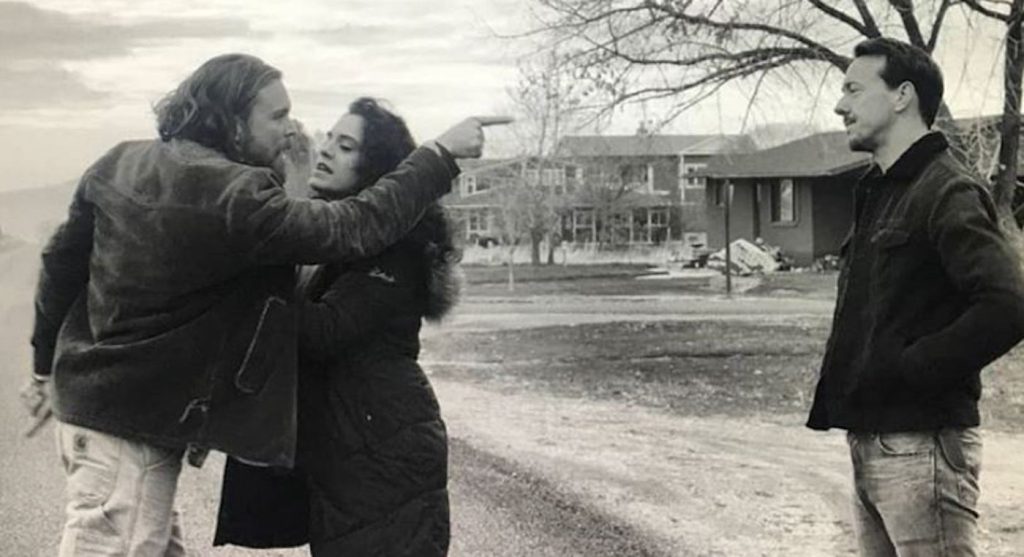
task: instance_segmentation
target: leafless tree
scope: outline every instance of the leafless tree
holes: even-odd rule
[[[516,191],[502,192],[504,205],[499,216],[504,233],[516,243],[522,239],[529,240],[532,265],[541,264],[540,246],[546,239],[548,247],[547,263],[552,263],[554,246],[558,243],[557,227],[560,213],[565,207],[566,195],[556,182],[565,181],[552,179],[553,175],[563,171],[565,162],[556,151],[563,136],[579,129],[576,117],[580,102],[579,93],[580,87],[562,65],[563,60],[555,49],[543,49],[520,59],[518,81],[507,93],[517,119],[512,129],[517,156],[521,159],[520,176],[508,185]],[[513,248],[510,252],[509,264],[511,268]]]
[[[994,193],[997,204],[1002,210],[1004,219],[1008,221],[1011,214],[1008,210],[1013,200],[1013,194],[1017,185],[1018,158],[1020,149],[1022,76],[1024,76],[1024,35],[1021,30],[1024,19],[1024,0],[964,0],[965,4],[971,9],[987,17],[1006,23],[1006,34],[1004,44],[1004,95],[1003,110],[999,126],[999,147],[995,172]]]

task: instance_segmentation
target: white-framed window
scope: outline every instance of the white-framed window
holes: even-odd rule
[[[797,213],[796,192],[794,183],[792,179],[782,179],[771,184],[771,210],[772,222],[777,223],[794,223],[797,219]]]
[[[477,186],[477,176],[470,174],[464,174],[460,176],[460,185],[463,195],[469,195],[478,191]]]
[[[638,188],[644,191],[652,191],[653,187],[653,167],[649,164],[626,164],[619,167],[621,183],[626,186]]]
[[[543,170],[543,183],[546,185],[562,186],[565,182],[565,170],[562,168],[549,168]]]
[[[683,169],[682,184],[683,188],[703,188],[705,185],[705,178],[698,174],[706,167],[706,163],[685,163]]]
[[[573,234],[575,242],[592,242],[596,240],[594,236],[594,214],[592,209],[580,209],[573,212],[573,217],[574,223],[573,230]]]
[[[490,230],[489,224],[488,213],[488,209],[473,209],[468,212],[466,219],[467,225],[467,232],[470,234],[476,234],[485,233]]]
[[[664,208],[654,208],[650,210],[650,224],[654,227],[663,227],[668,225],[668,210]]]

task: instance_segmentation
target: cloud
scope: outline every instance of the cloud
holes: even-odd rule
[[[13,69],[0,66],[0,82],[5,84],[0,90],[0,110],[24,110],[47,105],[74,106],[94,106],[108,103],[112,97],[109,93],[92,89],[83,83],[78,75],[70,71],[57,67],[47,67],[39,66],[26,69]]]
[[[0,2],[0,60],[9,67],[17,63],[27,62],[80,60],[129,54],[133,46],[180,38],[207,38],[257,35],[245,20],[222,17],[213,18],[175,17],[150,18],[129,23],[116,23],[107,15],[73,15],[57,11],[43,9],[24,2]]]

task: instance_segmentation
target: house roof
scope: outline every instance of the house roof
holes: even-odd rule
[[[816,134],[767,149],[752,153],[738,154],[725,154],[712,158],[702,174],[709,177],[722,178],[799,177],[837,175],[869,164],[870,157],[865,153],[851,151],[848,144],[845,131],[835,131]]]
[[[494,167],[498,167],[517,162],[522,159],[517,158],[491,159],[484,159],[456,159],[457,164],[463,173],[472,173]]]
[[[505,201],[502,197],[501,188],[495,188],[464,196],[459,196],[450,194],[442,199],[442,203],[448,208],[479,208],[500,206]],[[670,195],[663,195],[633,191],[628,191],[619,199],[615,201],[615,205],[624,208],[630,207],[635,208],[641,208],[664,207],[672,205],[672,199]],[[575,207],[591,207],[597,204],[583,199],[572,199],[571,194],[566,203]]]
[[[562,139],[559,145],[559,152],[566,156],[598,157],[603,156],[677,156],[681,154],[710,155],[726,152],[744,152],[751,151],[756,147],[748,136],[715,134],[713,135],[607,135],[567,136]]]
[[[500,187],[477,192],[467,195],[461,195],[456,190],[443,197],[441,201],[444,206],[460,208],[487,207],[500,206],[503,202],[499,193]]]

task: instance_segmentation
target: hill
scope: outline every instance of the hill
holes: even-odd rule
[[[0,230],[4,235],[13,236],[31,243],[44,243],[53,229],[63,222],[77,181],[69,181],[63,183],[43,187],[0,192]]]

